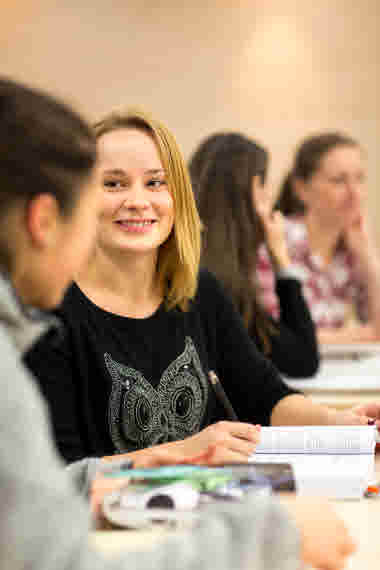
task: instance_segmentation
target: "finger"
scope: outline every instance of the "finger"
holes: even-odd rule
[[[260,434],[261,426],[240,422],[225,422],[228,424],[227,428],[230,435],[234,436],[256,443],[259,441],[258,436],[260,439]]]
[[[258,215],[264,225],[267,224],[270,218],[271,214],[269,205],[268,205],[264,203],[257,203],[255,207]]]
[[[257,442],[248,441],[244,439],[237,437],[232,436],[228,436],[225,441],[225,446],[229,449],[242,455],[246,457],[250,457],[254,452],[256,448]]]
[[[222,464],[226,462],[227,452],[224,446],[216,445],[211,445],[205,454],[199,456],[196,460],[196,465],[206,465],[210,466],[213,465],[218,465]]]
[[[326,566],[322,566],[321,565],[320,570],[342,570],[345,568],[346,564],[345,559],[341,557],[337,557],[332,560],[329,561]]]
[[[365,415],[352,414],[352,421],[348,423],[350,423],[354,425],[367,425],[371,426],[380,424],[379,420],[376,420],[372,417]]]
[[[362,416],[355,416],[358,418],[357,425],[367,425],[367,426],[372,424],[373,426],[373,418],[368,417],[369,416]]]
[[[346,539],[342,545],[340,551],[344,556],[348,556],[354,553],[357,549],[357,544],[353,539],[347,532],[347,536]]]
[[[260,184],[254,183],[253,194],[254,205],[257,211],[262,206],[263,202],[263,198],[265,198],[265,194],[262,191],[262,187]]]
[[[360,415],[356,413],[350,412],[343,413],[341,417],[342,423],[342,425],[369,425],[368,422],[370,418],[364,415]]]
[[[318,570],[341,570],[346,567],[345,566],[345,558],[337,553],[336,551],[334,554],[329,553],[320,565],[317,566]]]
[[[277,230],[277,232],[281,231],[282,234],[285,238],[285,223],[284,218],[281,212],[277,211],[276,212],[272,214],[272,218],[273,224]]]
[[[374,419],[380,420],[380,404],[375,402],[359,408],[358,409],[359,413],[362,412],[363,414],[373,418]]]
[[[268,217],[271,212],[271,204],[270,197],[267,192],[265,188],[261,187],[259,188],[255,188],[254,195],[254,206],[257,212],[261,215]]]
[[[224,446],[215,446],[213,450],[210,454],[208,458],[208,465],[222,465],[226,463],[246,463],[249,461],[247,456],[233,450],[229,449]]]
[[[278,210],[273,213],[273,219],[278,223],[283,223],[284,221],[284,217],[282,213]]]

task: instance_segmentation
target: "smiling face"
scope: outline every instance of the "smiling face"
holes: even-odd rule
[[[98,241],[100,247],[109,250],[122,250],[127,253],[157,255],[159,247],[166,241],[172,230],[174,222],[174,211],[173,198],[167,184],[166,175],[156,146],[150,135],[140,130],[123,128],[106,133],[100,136],[98,140],[99,159],[98,168],[103,197],[103,202]]]
[[[367,195],[366,182],[366,174],[362,154],[358,146],[337,146],[329,151],[321,160],[319,167],[309,180],[299,183],[299,196],[306,205],[308,211],[312,212],[321,219],[335,223],[340,221],[350,224],[360,215],[361,207]]]

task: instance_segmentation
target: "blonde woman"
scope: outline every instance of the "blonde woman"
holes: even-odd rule
[[[213,448],[209,462],[246,461],[254,450],[259,437],[259,424],[288,424],[367,423],[367,412],[377,417],[378,407],[350,412],[336,412],[313,404],[285,386],[275,369],[257,350],[232,304],[214,277],[207,272],[199,272],[200,224],[185,164],[174,138],[162,124],[140,110],[108,115],[95,126],[99,158],[97,174],[102,193],[102,206],[96,247],[88,264],[67,294],[60,314],[69,329],[65,340],[45,338],[29,356],[28,363],[40,381],[41,387],[51,406],[58,447],[68,462],[88,456],[112,457],[127,453],[135,462],[158,450],[190,457]],[[217,421],[226,417],[209,382],[208,373],[212,370],[218,374],[240,422]]]
[[[145,551],[127,551],[122,559],[105,560],[89,547],[89,516],[83,500],[74,493],[72,484],[50,442],[50,433],[45,406],[31,376],[22,364],[22,355],[50,323],[44,311],[60,301],[65,289],[86,258],[92,245],[98,210],[98,194],[93,184],[93,169],[96,159],[95,141],[89,128],[72,110],[44,94],[6,79],[0,79],[0,180],[1,225],[0,240],[0,324],[1,382],[0,513],[0,567],[9,570],[96,570],[148,570],[154,566],[157,570],[217,567],[222,570],[251,566],[259,570],[274,568],[288,570],[302,563],[338,569],[354,547],[345,527],[328,506],[297,499],[284,508],[270,497],[255,497],[244,505],[219,505],[214,511],[203,514],[198,526],[153,546]]]

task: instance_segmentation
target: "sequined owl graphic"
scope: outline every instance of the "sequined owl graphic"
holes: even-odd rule
[[[153,387],[139,371],[115,361],[108,352],[104,354],[105,363],[112,380],[112,386],[108,409],[108,416],[110,436],[117,452],[127,452],[165,442],[183,439],[199,431],[208,398],[209,385],[201,365],[197,351],[190,337],[186,337],[184,351],[168,367],[164,372],[157,387]]]

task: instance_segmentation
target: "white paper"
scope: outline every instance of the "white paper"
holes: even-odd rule
[[[256,454],[263,453],[278,453],[282,454],[293,453],[334,454],[367,454],[374,453],[376,438],[376,428],[373,426],[283,426],[279,427],[262,427],[260,435],[260,441],[256,448]]]

